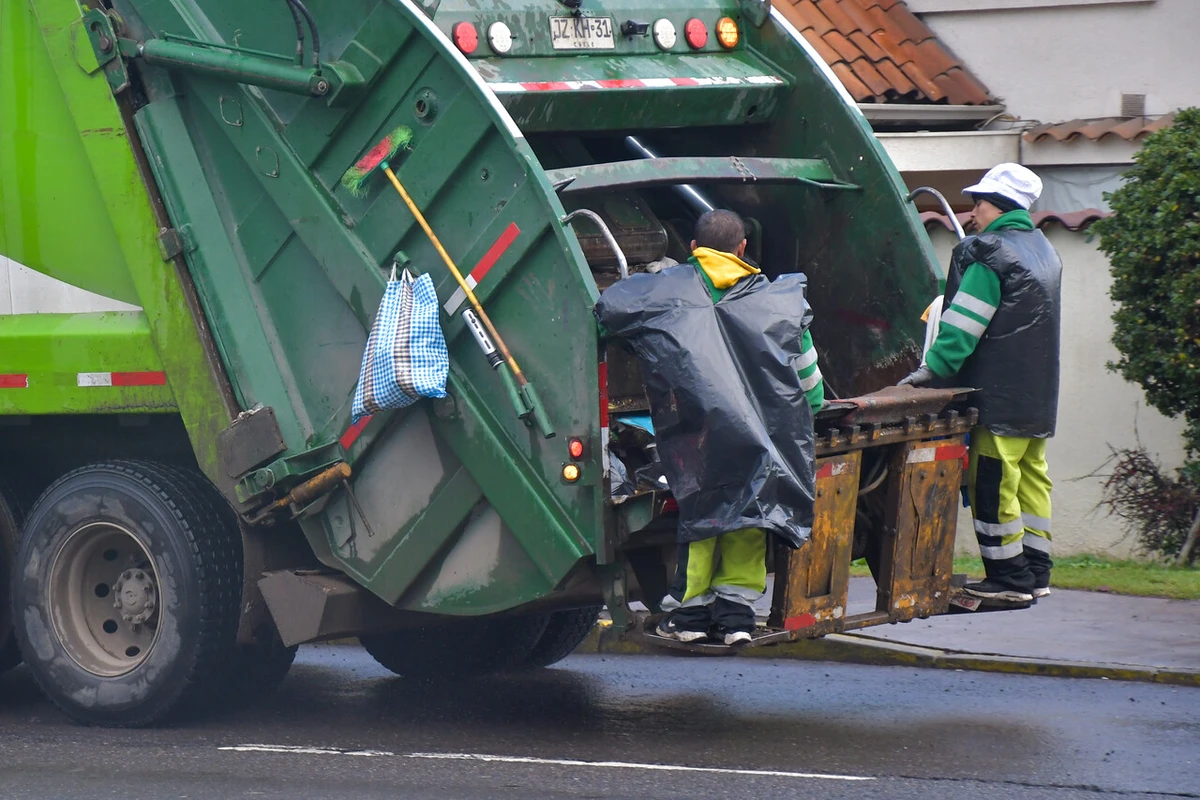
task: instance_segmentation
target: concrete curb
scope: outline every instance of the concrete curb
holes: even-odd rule
[[[835,662],[882,666],[903,666],[1059,677],[1118,680],[1200,687],[1200,670],[1041,659],[945,650],[902,644],[856,634],[830,634],[823,638],[745,649],[739,657]],[[602,634],[605,626],[602,622],[576,650],[575,654],[650,655],[685,657],[705,657],[628,640],[615,640]]]

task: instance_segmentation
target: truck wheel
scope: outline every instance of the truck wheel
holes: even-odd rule
[[[13,632],[14,615],[11,610],[10,603],[11,591],[10,582],[15,554],[19,537],[19,520],[5,493],[0,492],[0,675],[20,663],[20,655]]]
[[[253,644],[238,644],[232,662],[232,667],[227,685],[234,687],[227,694],[230,706],[249,706],[278,689],[290,670],[299,646],[285,647],[273,628],[269,631],[263,631],[259,641]]]
[[[567,657],[585,640],[597,622],[602,606],[597,605],[578,609],[571,609],[550,613],[545,630],[527,660],[528,664],[535,667],[547,667]]]
[[[515,669],[526,663],[546,627],[548,615],[529,615],[497,619],[472,619],[453,622],[434,628],[405,630],[359,637],[363,646],[378,663],[396,674],[412,678],[459,677],[495,673]]]
[[[42,496],[27,519],[17,557],[13,592],[17,638],[28,667],[45,693],[71,717],[88,724],[133,726],[153,724],[185,708],[195,708],[210,698],[233,658],[243,579],[240,533],[232,510],[201,474],[150,462],[113,461],[77,469],[57,481]]]

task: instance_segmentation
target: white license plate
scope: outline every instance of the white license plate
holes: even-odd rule
[[[613,22],[611,17],[550,17],[552,47],[556,49],[571,50],[584,49],[615,49]]]

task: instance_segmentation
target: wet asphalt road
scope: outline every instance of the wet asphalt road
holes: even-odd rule
[[[356,647],[308,647],[279,693],[257,707],[155,730],[106,730],[74,726],[41,697],[23,668],[0,678],[0,798],[356,798],[658,798],[753,797],[1053,799],[1146,796],[1200,797],[1200,689],[1126,683],[766,660],[577,656],[541,672],[453,684],[416,683],[390,676]]]

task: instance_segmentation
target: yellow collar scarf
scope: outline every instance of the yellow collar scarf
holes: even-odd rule
[[[745,263],[733,254],[720,251],[705,247],[699,247],[693,251],[692,255],[696,262],[704,271],[717,289],[728,289],[743,278],[760,273],[760,270]]]

